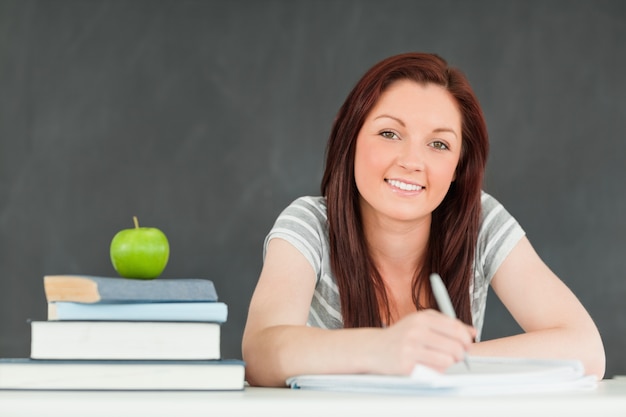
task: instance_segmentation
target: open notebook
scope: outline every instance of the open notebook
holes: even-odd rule
[[[291,388],[372,393],[388,393],[423,395],[491,395],[590,389],[596,388],[597,380],[595,376],[585,374],[582,362],[574,360],[556,360],[498,357],[469,357],[469,370],[463,362],[455,364],[443,374],[418,364],[410,376],[393,376],[366,374],[308,375],[293,376],[286,381]]]

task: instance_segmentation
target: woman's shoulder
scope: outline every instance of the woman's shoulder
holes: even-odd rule
[[[497,208],[503,205],[497,200],[497,199],[487,192],[483,190],[481,192],[481,203],[483,212],[487,212],[491,211],[496,208]]]
[[[325,223],[327,218],[326,198],[319,196],[301,196],[292,201],[282,212],[279,217],[283,217],[287,216],[294,217],[301,219],[315,219],[320,222]]]
[[[490,248],[508,246],[515,244],[525,234],[524,230],[515,217],[495,198],[483,190],[481,198],[482,206],[481,220],[479,232],[479,251],[482,249],[486,250]],[[481,243],[486,246],[481,249]]]
[[[320,272],[324,267],[324,257],[328,250],[328,238],[326,208],[326,201],[324,197],[308,196],[303,196],[294,200],[284,208],[276,220],[272,228],[266,237],[264,248],[264,257],[270,240],[276,237],[282,238],[294,246],[308,259],[319,278]]]
[[[321,208],[326,209],[326,198],[321,196],[313,196],[308,195],[304,196],[301,196],[292,201],[288,206],[296,206],[313,207],[318,209]]]
[[[486,223],[496,220],[496,223],[506,222],[513,217],[500,201],[494,197],[490,194],[483,190],[481,193],[481,213],[482,211],[481,219],[484,227]]]
[[[525,233],[522,227],[510,212],[498,200],[488,193],[483,191],[481,197],[482,209],[481,222],[478,236],[477,255],[486,259],[496,256],[498,265],[502,260]],[[492,274],[495,270],[489,272]]]

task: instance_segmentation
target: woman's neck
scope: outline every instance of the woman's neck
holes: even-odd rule
[[[430,217],[419,222],[400,222],[378,217],[376,218],[363,218],[364,232],[370,254],[381,275],[387,275],[385,271],[400,273],[409,273],[412,277],[422,264],[428,245],[430,230]]]
[[[387,326],[408,314],[416,310],[413,297],[413,282],[416,275],[423,265],[427,250],[430,231],[430,217],[418,222],[401,222],[379,216],[364,216],[363,221],[364,232],[370,256],[375,265],[384,285],[388,305],[380,304],[381,316],[386,317],[387,306],[391,315]],[[424,307],[427,301],[421,293],[419,302]]]

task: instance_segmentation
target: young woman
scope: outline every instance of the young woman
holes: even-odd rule
[[[391,57],[373,66],[355,86],[338,113],[327,146],[321,197],[299,197],[280,214],[264,243],[264,265],[251,302],[242,345],[248,381],[251,385],[284,386],[287,378],[296,374],[339,373],[409,374],[417,363],[442,371],[468,354],[475,355],[574,358],[582,360],[588,373],[603,378],[605,363],[604,349],[597,328],[583,306],[536,254],[519,224],[494,198],[481,190],[488,149],[487,131],[480,106],[465,76],[434,54],[409,53]],[[521,335],[480,342],[489,284],[524,331]],[[451,319],[437,311],[428,278],[433,271],[441,274],[460,319]]]

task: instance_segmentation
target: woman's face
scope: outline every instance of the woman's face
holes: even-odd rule
[[[434,84],[420,84],[410,80],[399,80],[390,85],[368,115],[357,137],[355,160],[355,180],[360,196],[363,215],[402,221],[417,221],[428,219],[444,198],[455,177],[455,172],[460,156],[462,144],[461,128],[462,118],[452,95],[441,86]]]

